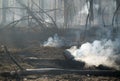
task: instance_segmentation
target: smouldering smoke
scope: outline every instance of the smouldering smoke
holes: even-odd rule
[[[70,47],[72,48],[65,50],[70,52],[73,57],[74,55],[74,59],[78,61],[82,61],[86,63],[86,66],[93,66],[93,65],[97,67],[97,66],[102,65],[117,69],[120,69],[120,68],[119,64],[116,63],[116,59],[120,58],[117,56],[119,56],[118,52],[119,53],[120,44],[118,39],[114,40],[116,41],[106,40],[105,39],[101,41],[97,40],[96,40],[92,43],[87,42],[87,43],[82,44],[80,48],[75,47],[77,46]]]
[[[64,44],[61,38],[56,34],[52,37],[49,37],[47,41],[44,42],[43,46],[46,47],[62,47]]]

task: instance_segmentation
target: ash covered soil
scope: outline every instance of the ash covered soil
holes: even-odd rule
[[[66,48],[67,47],[59,48],[43,47],[33,47],[35,48],[18,49],[9,49],[10,53],[14,56],[24,69],[25,68],[29,69],[36,68],[57,68],[74,69],[84,69],[82,68],[81,68],[81,64],[79,67],[79,64],[77,63],[72,63],[72,61],[68,60],[67,61],[64,57],[64,51]],[[58,74],[55,73],[51,74],[44,74],[38,75],[28,76],[23,80],[28,81],[120,81],[120,77],[112,77],[106,76],[108,77],[100,76],[94,76],[86,75],[82,75],[75,73],[68,73],[70,74],[62,73],[62,72]],[[14,71],[19,69],[10,59],[9,57],[2,52],[0,54],[0,71],[2,72],[7,71],[11,71],[15,70]],[[97,69],[93,67],[91,68],[86,68],[89,69]],[[1,78],[1,81],[4,79],[2,78]]]
[[[17,28],[15,29],[9,29],[9,32],[7,28],[7,31],[6,29],[0,32],[0,44],[2,44],[8,46],[8,50],[9,50],[12,56],[14,56],[21,66],[26,69],[44,68],[57,68],[74,69],[90,69],[88,70],[95,69],[99,69],[94,67],[88,68],[81,68],[81,64],[77,62],[74,62],[70,60],[66,60],[64,57],[63,53],[65,49],[67,49],[66,47],[58,48],[45,47],[41,47],[40,48],[39,43],[45,41],[48,37],[53,35],[53,32],[45,33],[49,31],[47,30],[44,32],[42,33],[38,31],[41,31],[37,29],[28,31],[29,30],[27,29],[20,28],[23,30],[21,30]],[[112,77],[96,76],[84,75],[80,75],[75,73],[69,74],[60,73],[58,74],[45,74],[30,76],[25,77],[25,81],[120,81],[120,78],[118,77]],[[19,69],[11,60],[9,56],[3,53],[3,51],[1,51],[0,54],[0,72],[11,71],[15,71]],[[3,79],[4,78],[0,77],[0,81],[3,81]],[[91,35],[94,36],[95,38],[95,35]],[[89,36],[90,38],[92,37],[90,36]],[[70,36],[69,33],[68,35]],[[25,47],[27,46],[28,48]],[[16,48],[19,47],[21,48]],[[26,29],[27,31],[25,31]]]

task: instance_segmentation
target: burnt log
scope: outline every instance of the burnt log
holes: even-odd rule
[[[75,60],[73,55],[71,55],[71,53],[69,51],[65,50],[64,52],[64,56],[66,60],[66,61],[69,65],[71,68],[82,69],[84,68],[85,64],[85,62],[79,61],[77,61]]]
[[[0,73],[0,76],[5,77],[9,77],[16,78],[25,77],[29,75],[44,74],[50,74],[53,75],[51,74],[55,75],[62,74],[66,74],[64,73],[69,74],[74,73],[82,75],[97,76],[109,76],[116,77],[120,77],[120,71],[114,70],[81,70],[71,69],[67,69],[53,68],[42,68],[38,69],[27,69],[23,71],[19,71],[15,72],[17,71],[8,72],[4,72]]]
[[[74,58],[73,54],[72,56],[71,53],[69,51],[65,50],[64,52],[64,56],[66,60],[73,60]]]

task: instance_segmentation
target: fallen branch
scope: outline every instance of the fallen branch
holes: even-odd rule
[[[120,77],[120,71],[112,70],[82,70],[68,69],[53,68],[41,68],[39,69],[27,69],[23,71],[19,71],[15,72],[17,71],[6,72],[2,72],[1,71],[0,76],[5,77],[11,77],[18,78],[18,76],[23,77],[25,77],[29,75],[44,74],[52,74],[50,75],[55,74],[53,75],[62,74],[67,74],[76,73],[82,75],[97,76],[109,76],[116,77]]]

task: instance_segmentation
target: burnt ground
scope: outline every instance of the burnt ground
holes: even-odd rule
[[[33,47],[35,48],[18,49],[9,49],[10,53],[13,55],[23,68],[31,69],[32,68],[56,68],[73,69],[84,69],[82,70],[87,69],[85,68],[81,68],[84,64],[85,63],[81,64],[83,63],[74,62],[70,60],[66,60],[64,57],[64,51],[66,48],[67,47],[59,48],[43,47]],[[106,76],[108,77],[102,76],[94,76],[86,75],[82,75],[75,73],[62,73],[58,74],[54,73],[55,74],[45,74],[30,76],[25,77],[25,81],[120,81],[120,77],[112,77]],[[7,71],[11,71],[15,70],[14,71],[19,69],[10,59],[9,57],[2,52],[0,54],[0,71],[2,72]],[[91,68],[86,68],[88,69],[98,69],[94,67]],[[105,67],[104,69],[106,69]]]
[[[98,69],[107,69],[111,70],[113,68],[103,67],[101,64],[101,66],[97,68],[93,66],[94,67],[84,68],[84,63],[82,63],[75,61],[71,60],[67,60],[65,59],[63,54],[64,50],[68,47],[56,48],[44,47],[40,47],[40,43],[43,42],[48,39],[48,37],[52,36],[56,33],[55,29],[48,29],[43,32],[40,32],[40,29],[35,27],[36,28],[27,28],[27,29],[24,27],[18,27],[16,28],[9,28],[1,30],[0,31],[0,45],[7,45],[10,52],[16,59],[23,68],[27,69],[38,68],[55,68],[74,69],[80,69],[82,70],[87,69],[91,70]],[[106,76],[108,77],[102,76],[98,76],[82,75],[75,73],[61,73],[55,74],[57,73],[49,74],[45,73],[47,74],[45,74],[30,76],[25,77],[25,80],[28,81],[120,81],[120,77],[114,77]],[[11,71],[16,71],[20,69],[11,61],[11,60],[8,55],[4,54],[2,50],[0,48],[0,72]],[[96,29],[91,29],[89,33],[87,30],[89,36],[88,36],[86,40],[84,40],[84,31],[83,33],[83,37],[81,32],[81,41],[85,42],[91,39],[93,40],[96,39],[100,39],[95,37],[100,37],[98,33],[98,35],[95,33],[90,33],[94,31],[98,32],[97,31]],[[66,34],[66,37],[71,37],[67,39],[73,40],[76,35],[74,32],[80,30],[78,29],[72,29],[71,28],[70,33]],[[57,30],[58,35],[63,36],[65,32],[59,32]],[[4,78],[0,77],[0,81],[3,81],[3,79]],[[102,33],[105,37],[106,32],[104,35],[102,31]],[[98,30],[99,32],[99,29]]]

